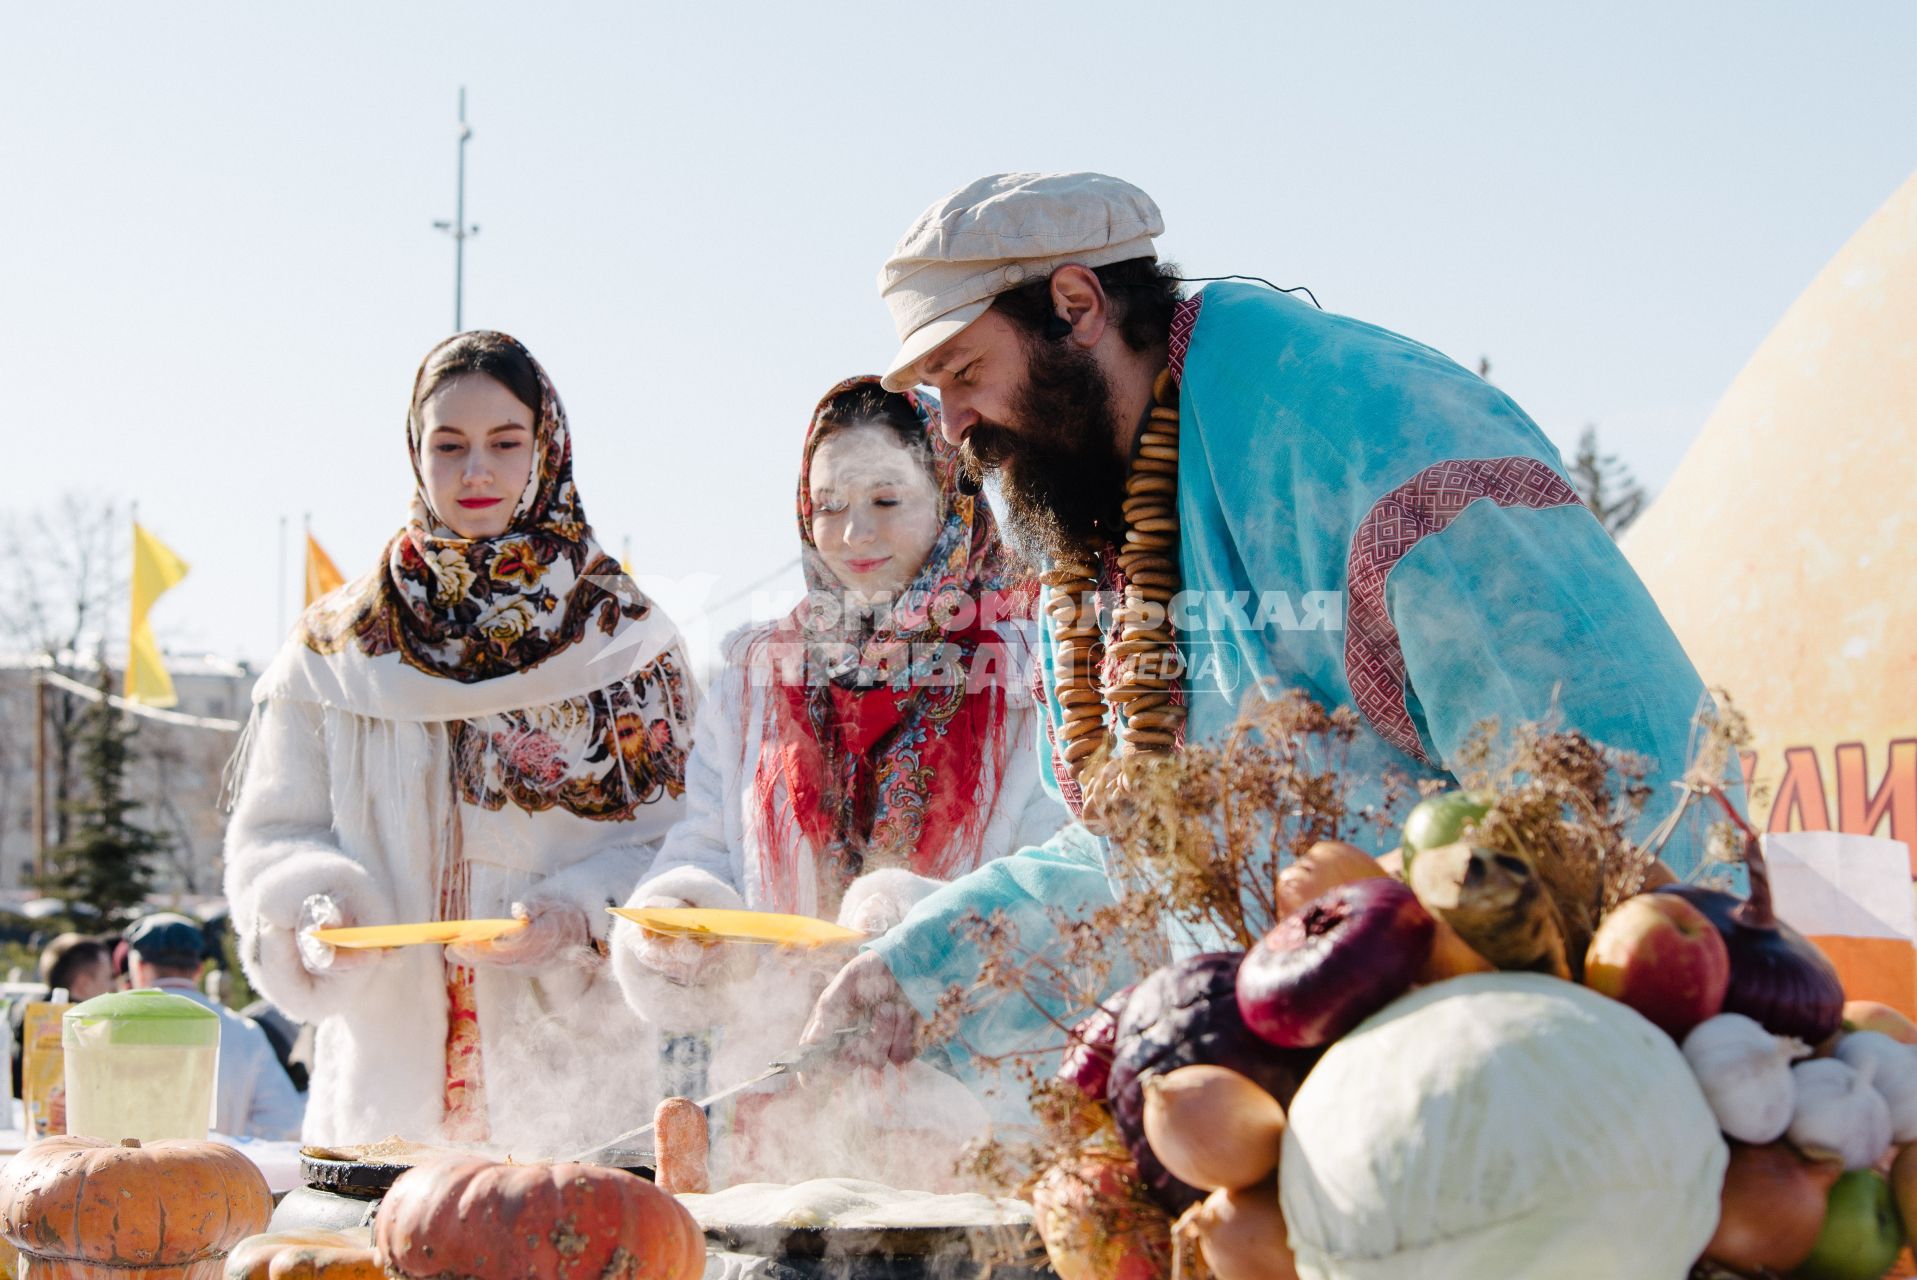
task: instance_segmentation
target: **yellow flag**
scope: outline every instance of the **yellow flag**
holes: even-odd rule
[[[305,604],[310,606],[315,600],[343,584],[343,577],[331,559],[309,532],[306,536],[305,589]]]
[[[130,701],[157,707],[171,707],[178,701],[147,619],[149,611],[160,596],[184,578],[189,566],[136,522],[133,527],[133,554],[129,654],[125,678],[125,697]]]

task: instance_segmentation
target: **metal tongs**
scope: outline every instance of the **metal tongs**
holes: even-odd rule
[[[699,1100],[697,1106],[709,1113],[713,1107],[768,1081],[808,1070],[833,1057],[849,1042],[869,1032],[869,1026],[861,1025],[841,1029],[812,1045],[796,1048],[775,1059],[761,1072],[741,1082]],[[604,1158],[616,1153],[622,1155],[651,1153],[649,1141],[656,1125],[648,1123],[577,1154],[563,1158],[565,1163],[609,1163]]]

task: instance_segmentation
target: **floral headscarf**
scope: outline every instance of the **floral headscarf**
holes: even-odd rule
[[[817,605],[821,596],[841,602],[845,590],[826,566],[813,538],[810,471],[825,411],[839,396],[879,381],[866,375],[841,382],[823,397],[808,423],[798,483],[797,512],[806,582],[813,596],[767,634],[773,661],[752,664],[773,673],[766,734],[755,784],[769,849],[761,864],[768,899],[781,909],[800,909],[801,844],[814,851],[822,912],[831,910],[850,879],[866,870],[898,865],[943,880],[971,869],[993,797],[979,792],[1003,774],[1006,698],[1019,690],[1020,675],[992,620],[1030,617],[1036,595],[1000,538],[988,503],[961,485],[958,451],[943,439],[936,400],[906,394],[928,436],[942,516],[939,534],[911,584],[876,622]]]
[[[483,334],[517,348],[537,372],[541,394],[533,432],[534,465],[505,532],[491,538],[462,539],[432,510],[422,470],[423,428],[418,407],[418,390],[440,349],[474,335],[459,335],[429,352],[416,377],[413,407],[407,417],[407,444],[416,485],[408,523],[386,547],[384,570],[317,604],[300,622],[300,638],[318,653],[332,653],[351,641],[369,658],[395,652],[406,665],[428,674],[471,684],[530,669],[579,641],[592,624],[610,636],[622,620],[643,621],[650,605],[634,591],[615,593],[624,576],[617,562],[594,542],[574,488],[569,430],[564,410],[550,379],[520,344],[504,334]]]
[[[520,344],[502,333],[480,335],[522,352],[538,377],[540,396],[533,431],[533,467],[505,532],[493,537],[462,539],[432,510],[422,472],[423,429],[417,406],[419,389],[441,349],[476,335],[462,334],[435,348],[420,366],[406,432],[415,483],[408,522],[389,542],[377,568],[315,602],[300,619],[292,643],[263,679],[255,698],[285,697],[335,706],[377,719],[451,723],[458,787],[466,801],[497,809],[509,801],[532,813],[557,806],[581,817],[621,821],[658,797],[682,793],[685,715],[691,703],[676,632],[594,539],[575,491],[567,417],[551,380]],[[674,709],[664,716],[639,714],[642,707]]]

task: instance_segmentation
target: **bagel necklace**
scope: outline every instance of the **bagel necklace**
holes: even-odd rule
[[[1119,667],[1109,686],[1101,688],[1100,671],[1107,654],[1097,607],[1100,555],[1089,552],[1056,561],[1039,576],[1048,589],[1045,607],[1054,625],[1055,692],[1064,715],[1060,738],[1063,759],[1081,790],[1107,759],[1132,754],[1171,755],[1187,710],[1174,696],[1178,660],[1169,604],[1179,589],[1177,490],[1179,431],[1178,387],[1169,369],[1159,372],[1153,386],[1153,403],[1136,445],[1121,507],[1126,529],[1117,561],[1124,577],[1123,595],[1115,615],[1120,637],[1109,653]]]

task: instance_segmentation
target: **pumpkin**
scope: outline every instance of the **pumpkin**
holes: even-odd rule
[[[374,1223],[379,1263],[400,1280],[699,1280],[705,1268],[705,1241],[700,1227],[675,1198],[636,1176],[617,1169],[581,1164],[503,1164],[475,1158],[457,1158],[417,1166],[400,1176],[380,1204]]]
[[[273,1206],[265,1179],[251,1161],[231,1147],[204,1141],[162,1140],[144,1146],[132,1138],[117,1144],[85,1137],[53,1136],[34,1142],[12,1158],[0,1174],[0,1231],[29,1263],[32,1275],[50,1280],[220,1280],[227,1252],[244,1238],[265,1229]]]
[[[227,1260],[224,1280],[386,1280],[373,1246],[371,1227],[359,1227],[342,1230],[298,1229],[251,1236],[234,1248]]]
[[[1545,974],[1501,973],[1458,976],[1401,997],[1330,1046],[1292,1100],[1279,1168],[1280,1197],[1298,1274],[1308,1280],[1479,1280],[1490,1277],[1594,1276],[1684,1280],[1717,1226],[1728,1152],[1700,1086],[1671,1039],[1626,1005]]]

